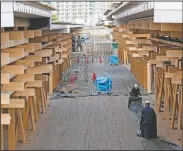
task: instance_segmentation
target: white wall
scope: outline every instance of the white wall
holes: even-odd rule
[[[181,2],[155,2],[154,9],[154,22],[171,23],[183,23],[183,18],[181,17],[183,17],[182,13],[183,9],[182,7],[183,3]]]
[[[13,2],[1,2],[1,27],[14,27],[14,19],[13,6]]]

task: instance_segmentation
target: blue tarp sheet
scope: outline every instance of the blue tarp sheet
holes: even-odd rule
[[[101,76],[103,77],[97,77],[96,82],[95,80],[95,84],[97,91],[102,91],[111,92],[112,88],[112,79],[111,78],[106,76]]]
[[[115,65],[119,63],[119,60],[117,55],[111,55],[110,58],[110,63],[111,65]]]

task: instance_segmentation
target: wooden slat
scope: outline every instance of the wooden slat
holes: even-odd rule
[[[26,60],[34,60],[34,62],[42,62],[42,57],[40,56],[30,55],[25,58],[23,59]]]
[[[183,81],[183,79],[182,78],[178,78],[175,77],[171,78],[171,82],[174,84],[177,84],[182,85]]]
[[[34,81],[35,79],[34,74],[20,74],[18,75],[12,79],[10,80],[13,82],[21,82]]]
[[[9,104],[10,100],[10,95],[7,93],[1,93],[1,104]]]
[[[1,113],[1,125],[9,125],[10,124],[10,120],[11,120],[10,114],[6,113]]]
[[[1,71],[3,73],[17,74],[24,74],[25,67],[22,65],[7,65],[3,67],[2,66]]]
[[[40,43],[28,43],[25,45],[34,45],[34,51],[36,51],[40,49],[42,49],[42,44]]]
[[[25,89],[22,91],[18,91],[14,92],[11,96],[35,96],[35,89],[33,88],[34,89],[28,88],[30,89]]]
[[[5,43],[9,41],[9,33],[7,32],[1,32],[1,43]]]
[[[42,36],[42,31],[40,30],[34,30],[34,35],[35,37]]]
[[[166,50],[166,56],[169,57],[183,57],[183,50]]]
[[[24,108],[25,106],[25,100],[23,99],[10,99],[10,103],[5,105],[6,104],[2,105],[1,104],[1,108]]]
[[[10,77],[8,73],[1,73],[1,84],[8,84],[9,83],[9,79]]]
[[[14,58],[19,57],[24,57],[24,48],[6,48],[8,49],[3,49],[2,52],[5,53],[9,53],[9,57],[16,57]]]
[[[42,87],[42,80],[37,80],[33,81],[30,81],[25,84],[26,87],[29,88],[38,87]]]
[[[156,23],[150,22],[150,30],[161,30],[161,23]]]
[[[161,23],[161,31],[180,31],[181,33],[182,29],[182,24],[176,23]]]
[[[29,74],[33,73],[31,74],[37,74],[48,73],[52,72],[53,68],[53,65],[51,64],[45,64],[47,65],[42,65],[31,68],[28,68],[25,73],[31,73]]]
[[[30,39],[30,42],[33,43],[48,42],[48,36],[42,36],[40,37],[36,37],[32,39]]]
[[[9,63],[9,53],[1,53],[1,66],[5,65]]]
[[[23,44],[25,45],[20,45],[16,47],[19,48],[24,48],[24,52],[34,53],[32,52],[36,51],[34,49],[34,45],[28,44]]]
[[[42,80],[43,82],[48,81],[48,76],[46,75],[35,75],[35,80]]]
[[[34,67],[34,60],[27,60],[23,59],[22,60],[18,60],[12,64],[16,65],[23,65],[29,67]]]
[[[1,86],[1,91],[5,92],[10,91],[23,91],[24,89],[24,82],[10,82],[9,84],[5,84]]]
[[[34,38],[34,30],[28,30],[24,31],[24,37],[27,38]]]
[[[10,31],[9,34],[9,40],[23,40],[24,39],[24,35],[23,31]]]
[[[47,57],[51,56],[53,52],[52,49],[41,49],[43,50],[39,50],[35,52],[35,54],[36,56]]]

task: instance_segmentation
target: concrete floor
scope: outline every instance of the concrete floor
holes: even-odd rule
[[[92,72],[96,72],[97,76],[102,76],[106,71],[113,79],[113,93],[118,96],[109,96],[105,95],[99,96],[89,96],[74,98],[62,98],[49,100],[50,105],[47,109],[47,113],[41,116],[40,120],[37,124],[37,128],[36,132],[31,133],[27,144],[18,144],[17,150],[162,150],[174,150],[169,145],[161,143],[157,140],[152,140],[148,141],[143,139],[136,136],[136,132],[138,128],[138,124],[139,122],[136,118],[134,113],[127,108],[128,96],[124,96],[133,86],[137,82],[133,76],[125,66],[120,65],[116,67],[109,66],[107,59],[104,59],[104,61],[101,65],[96,59],[95,63],[89,63],[88,68],[88,74],[90,78],[92,73]],[[144,91],[141,86],[141,90],[144,94],[143,99],[144,100],[150,99],[150,97],[145,95],[145,91]],[[87,91],[88,88],[83,88],[83,91]],[[84,85],[87,87],[87,84],[82,84]],[[91,62],[91,58],[88,60]]]
[[[37,125],[37,131],[30,134],[29,142],[26,144],[18,144],[17,150],[149,150],[172,149],[172,148],[155,140],[148,141],[143,139],[136,136],[136,132],[138,128],[138,121],[135,116],[127,107],[128,98],[125,94],[125,88],[130,87],[136,81],[130,73],[127,68],[123,66],[119,66],[114,68],[108,65],[94,63],[92,66],[90,63],[89,69],[91,70],[93,66],[99,75],[106,70],[114,79],[114,85],[113,88],[119,96],[108,96],[104,95],[100,96],[92,96],[73,98],[63,98],[50,100],[50,107],[48,107],[46,115],[42,115],[41,119]],[[128,86],[122,85],[122,83],[120,88],[119,83],[114,78],[123,78],[124,81],[130,85]],[[121,68],[121,70],[124,74],[120,76],[118,72],[112,71],[117,68]],[[144,96],[143,100],[149,99],[149,96]],[[100,68],[102,70],[97,70]]]

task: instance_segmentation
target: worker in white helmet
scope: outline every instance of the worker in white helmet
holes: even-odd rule
[[[145,139],[156,138],[157,136],[157,131],[156,118],[156,114],[153,108],[150,107],[150,102],[147,100],[145,103],[145,107],[143,108],[141,117],[140,126],[141,134],[137,136],[144,137]]]
[[[142,98],[141,97],[140,98],[141,94],[140,90],[137,85],[138,84],[135,84],[130,93],[130,96],[128,104],[128,109],[130,106],[130,105],[133,101],[137,101],[140,100],[141,102]]]

